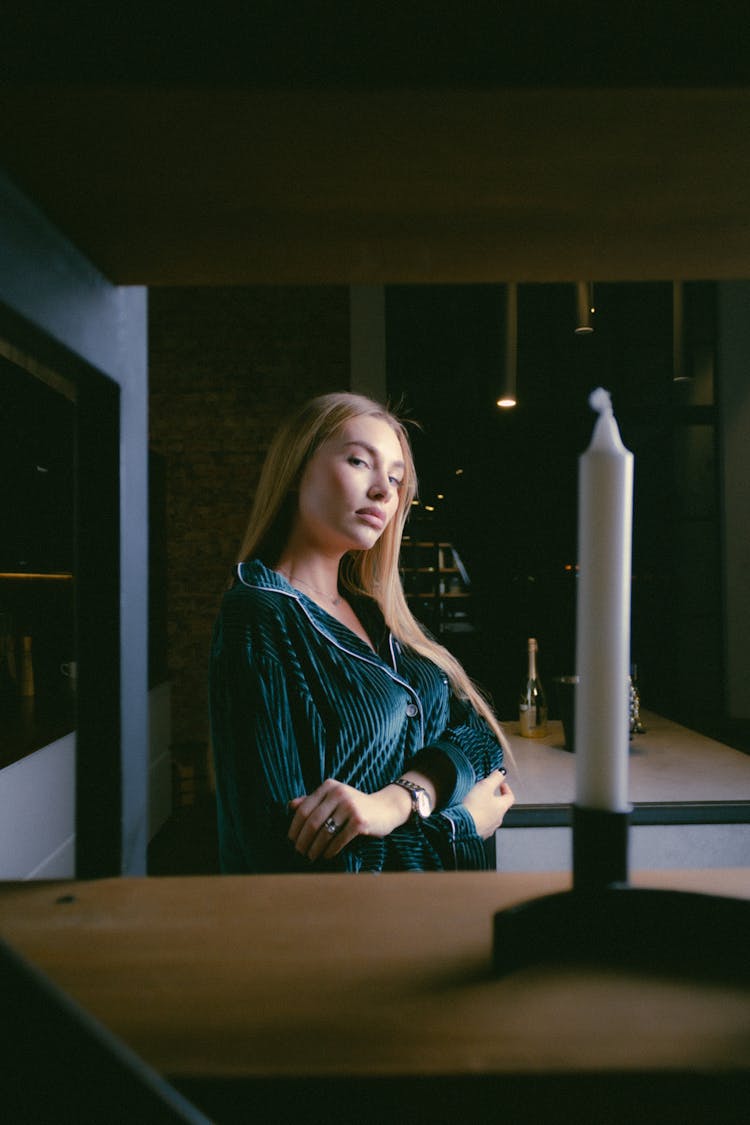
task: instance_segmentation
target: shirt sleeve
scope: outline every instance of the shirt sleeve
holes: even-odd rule
[[[277,660],[255,656],[242,629],[225,631],[221,618],[214,632],[210,665],[210,716],[216,787],[221,870],[228,873],[281,872],[306,869],[287,837],[289,821],[288,801],[306,792],[284,672]]]
[[[407,769],[424,767],[427,773],[436,752],[445,755],[455,770],[455,784],[452,792],[445,797],[440,808],[422,822],[413,818],[382,840],[368,841],[362,838],[353,842],[365,855],[369,847],[381,848],[383,853],[376,858],[382,868],[392,870],[485,870],[489,865],[485,841],[478,833],[471,813],[461,802],[475,783],[503,765],[503,748],[486,722],[468,703],[451,694],[450,699],[449,724],[439,736],[424,747],[407,763]]]
[[[422,765],[429,773],[429,760],[436,751],[446,756],[450,762],[455,773],[454,789],[443,797],[442,807],[446,810],[460,804],[473,785],[503,765],[503,748],[488,725],[467,702],[451,694],[449,723],[442,733],[419,751],[408,764],[410,768],[419,769]]]
[[[483,870],[489,867],[485,841],[477,833],[472,816],[463,805],[459,804],[433,814],[422,821],[411,820],[384,838],[358,837],[347,848],[355,870],[422,871],[463,870]]]

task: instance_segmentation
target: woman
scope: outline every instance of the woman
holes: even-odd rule
[[[221,866],[224,872],[354,871],[469,869],[487,866],[483,841],[494,833],[514,799],[502,769],[504,736],[490,709],[453,656],[425,634],[408,609],[397,568],[402,533],[417,485],[407,433],[397,418],[375,402],[354,394],[338,393],[315,398],[286,421],[273,441],[264,466],[232,587],[225,593],[212,640],[210,679],[211,725],[217,788]]]

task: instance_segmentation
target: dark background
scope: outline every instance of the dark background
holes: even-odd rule
[[[706,631],[701,697],[678,686],[676,672],[680,574],[688,560],[678,558],[679,527],[690,504],[689,483],[680,475],[677,447],[684,426],[715,426],[711,385],[703,403],[694,383],[675,383],[672,377],[672,285],[668,283],[596,284],[594,333],[576,336],[574,284],[522,285],[518,287],[518,407],[502,411],[495,406],[504,373],[504,286],[388,287],[387,292],[387,358],[389,399],[421,424],[412,431],[422,502],[435,504],[434,517],[417,508],[412,526],[455,542],[471,576],[476,633],[471,641],[445,638],[491,695],[501,716],[513,716],[526,658],[526,638],[539,639],[541,673],[551,690],[551,677],[574,672],[578,457],[590,442],[595,416],[588,405],[588,394],[600,384],[610,391],[624,443],[635,455],[632,652],[643,690],[662,713],[696,717],[715,708],[721,692],[721,653],[714,630],[719,617],[719,574],[691,628]],[[689,366],[698,355],[713,354],[715,339],[714,288],[708,283],[685,285],[686,348]],[[715,508],[705,525],[718,550],[719,527]]]

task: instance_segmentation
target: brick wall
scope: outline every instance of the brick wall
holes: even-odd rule
[[[283,414],[312,395],[349,387],[349,299],[346,287],[237,287],[229,288],[154,288],[149,295],[150,437],[151,448],[165,460],[167,669],[172,682],[172,738],[177,756],[207,741],[207,656],[211,629],[222,588],[243,534],[260,466],[270,437]]]

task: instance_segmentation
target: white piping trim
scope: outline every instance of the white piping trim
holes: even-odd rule
[[[456,844],[457,832],[455,823],[451,816],[443,810],[440,814],[449,822],[451,829],[451,846],[454,864],[454,869],[457,869],[457,859]]]
[[[278,587],[246,582],[242,576],[241,569],[243,563],[238,563],[237,568],[238,579],[247,587],[258,589],[288,597],[296,602],[314,629],[325,638],[339,650],[367,664],[385,671],[393,681],[405,688],[416,701],[419,713],[420,727],[420,746],[424,746],[424,718],[422,701],[416,691],[406,681],[399,677],[395,670],[395,658],[393,650],[393,638],[389,631],[389,640],[394,667],[393,672],[383,660],[376,661],[354,651],[340,643],[336,639],[314,620],[298,594],[284,590]]]

